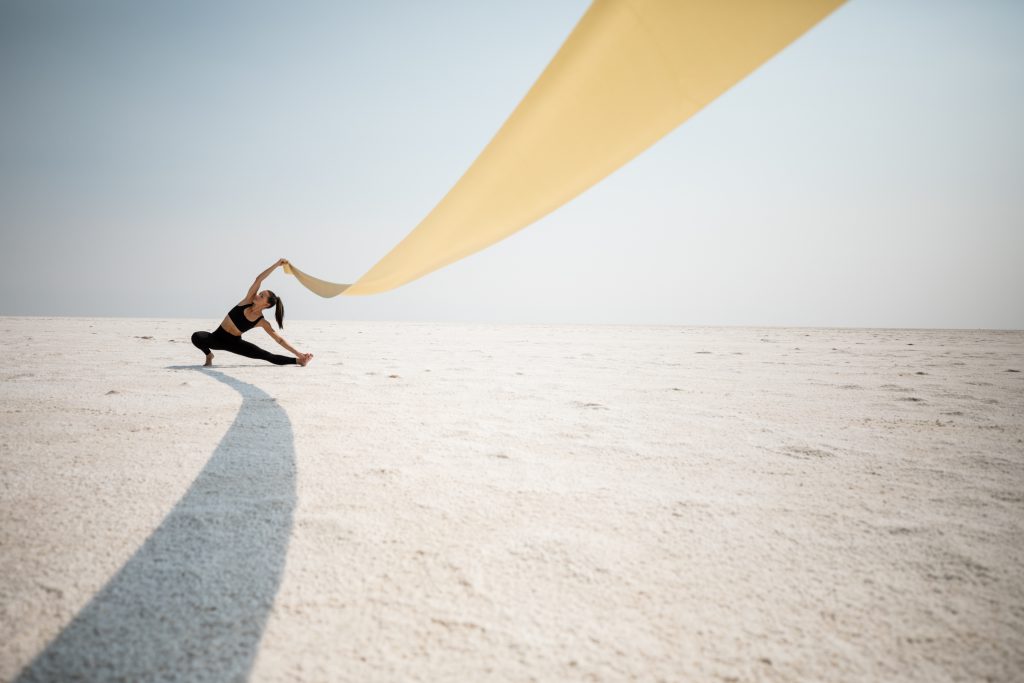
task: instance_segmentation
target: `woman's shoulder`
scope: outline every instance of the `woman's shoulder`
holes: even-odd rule
[[[251,306],[253,302],[251,298],[250,299],[244,300],[240,302],[235,306],[237,307],[246,307]]]

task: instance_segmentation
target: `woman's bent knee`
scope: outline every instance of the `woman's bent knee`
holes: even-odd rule
[[[207,343],[209,336],[209,332],[197,331],[192,334],[191,339],[192,343],[200,350],[208,354],[210,353]]]

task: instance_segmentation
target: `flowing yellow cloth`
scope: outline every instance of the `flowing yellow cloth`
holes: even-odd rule
[[[839,6],[844,0],[595,0],[542,74],[486,148],[446,196],[419,225],[353,285],[329,283],[285,266],[306,287],[325,298],[342,294],[373,294],[393,289],[498,242],[564,204],[639,154],[766,61]]]

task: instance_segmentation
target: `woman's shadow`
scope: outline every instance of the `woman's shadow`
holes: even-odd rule
[[[61,632],[19,675],[15,681],[125,680],[243,681],[250,672],[283,573],[296,500],[294,441],[289,417],[273,398],[256,387],[216,371],[193,367],[238,391],[244,400],[235,420],[192,485],[142,546]]]

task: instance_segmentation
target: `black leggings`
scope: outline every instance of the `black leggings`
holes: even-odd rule
[[[218,327],[214,332],[197,331],[191,336],[192,343],[205,354],[209,354],[211,349],[224,350],[250,358],[265,360],[278,365],[297,364],[296,358],[271,353],[226,331],[222,327]]]

